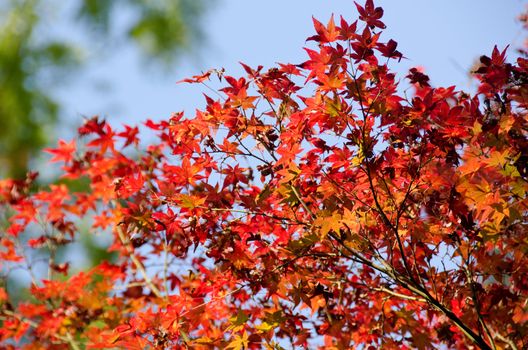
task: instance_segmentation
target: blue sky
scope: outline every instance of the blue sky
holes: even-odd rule
[[[254,66],[261,64],[268,68],[278,62],[301,63],[306,57],[303,48],[307,37],[313,34],[312,15],[325,23],[333,12],[337,18],[341,15],[350,22],[357,16],[353,0],[316,1],[312,0],[270,0],[264,1],[218,0],[202,23],[208,40],[200,46],[198,55],[183,58],[171,72],[160,72],[146,66],[134,48],[126,46],[120,47],[118,52],[112,53],[111,47],[94,48],[88,55],[103,57],[92,64],[79,76],[59,90],[56,95],[65,107],[65,126],[76,126],[82,121],[82,116],[101,115],[116,123],[138,123],[148,118],[159,119],[168,117],[171,112],[185,110],[190,112],[203,105],[202,87],[176,84],[178,80],[211,68],[225,68],[229,75],[243,74],[238,61]],[[455,1],[379,0],[374,2],[385,9],[384,21],[388,27],[382,37],[386,40],[393,39],[399,43],[399,49],[408,59],[391,66],[403,75],[411,66],[424,66],[435,86],[456,84],[461,89],[470,89],[467,70],[481,54],[490,54],[495,43],[501,48],[511,43],[515,47],[521,45],[525,36],[516,18],[528,1],[514,0],[503,1],[483,0],[478,1],[462,0]],[[515,56],[511,49],[509,57]],[[96,50],[105,50],[102,54]]]

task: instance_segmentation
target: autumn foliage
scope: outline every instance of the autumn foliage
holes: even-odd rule
[[[399,77],[390,69],[403,58],[395,41],[382,38],[382,10],[369,1],[357,6],[359,21],[331,20],[325,25],[314,19],[315,30],[304,64],[282,64],[268,70],[243,66],[248,75],[236,78],[215,70],[184,80],[188,83],[223,85],[205,97],[206,106],[189,118],[178,112],[165,121],[146,121],[142,141],[139,127],[115,128],[96,116],[83,123],[74,141],[60,141],[56,148],[48,150],[54,162],[62,162],[62,178],[89,183],[89,189],[74,191],[63,182],[42,190],[34,190],[35,173],[22,180],[0,181],[1,210],[9,220],[0,239],[0,258],[4,277],[0,295],[0,340],[5,348],[44,349],[173,348],[278,349],[282,348],[367,349],[523,349],[528,347],[528,60],[522,56],[509,64],[506,50],[494,48],[490,55],[482,56],[474,73],[479,88],[473,95],[448,87],[434,87],[421,69],[411,69],[407,76]],[[81,227],[88,226],[91,234],[112,237],[108,248],[117,258],[78,272],[56,253],[77,239]],[[28,298],[15,303],[7,278],[22,270],[32,272]]]

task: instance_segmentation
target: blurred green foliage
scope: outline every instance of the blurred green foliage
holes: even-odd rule
[[[189,51],[203,36],[198,21],[214,0],[75,0],[64,2],[60,0],[1,0],[0,5],[0,176],[23,177],[27,170],[29,160],[44,146],[60,115],[61,107],[53,97],[53,85],[61,77],[82,67],[81,53],[83,48],[64,39],[47,38],[45,29],[57,19],[49,18],[57,9],[66,6],[73,10],[63,12],[72,18],[58,18],[86,34],[88,39],[98,43],[110,37],[138,46],[143,54],[161,67],[168,67],[183,53]],[[113,25],[117,17],[124,12],[132,19],[126,29]]]

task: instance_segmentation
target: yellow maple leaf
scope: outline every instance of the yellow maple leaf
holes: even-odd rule
[[[247,349],[248,347],[249,342],[248,337],[249,339],[247,332],[244,332],[242,336],[236,335],[235,336],[233,340],[227,345],[226,349],[241,350]]]
[[[314,226],[318,228],[318,235],[321,241],[328,235],[328,233],[332,231],[338,233],[342,226],[342,221],[341,223],[342,218],[341,214],[337,213],[338,212],[333,212],[331,216],[318,216],[314,221]]]

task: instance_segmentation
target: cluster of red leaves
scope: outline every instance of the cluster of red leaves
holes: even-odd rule
[[[215,70],[185,81],[204,84],[215,74],[226,85],[218,91],[218,99],[206,96],[206,107],[190,119],[176,113],[168,120],[144,123],[158,138],[145,147],[139,146],[138,129],[127,126],[120,132],[95,116],[79,129],[79,141],[63,142],[49,152],[63,164],[64,177],[89,182],[89,190],[74,192],[65,185],[55,185],[46,190],[31,192],[35,174],[24,180],[1,180],[0,199],[10,222],[0,240],[0,258],[6,279],[18,267],[32,272],[38,252],[47,254],[48,277],[33,276],[28,301],[12,303],[8,284],[0,289],[0,342],[5,346],[29,349],[102,348],[214,348],[247,349],[289,347],[423,349],[445,346],[455,349],[518,349],[528,347],[528,262],[527,253],[528,198],[528,61],[523,58],[507,64],[505,51],[493,50],[491,57],[483,56],[475,75],[481,84],[475,96],[451,88],[432,87],[426,74],[413,68],[406,77],[414,92],[410,99],[398,91],[398,81],[387,65],[402,58],[395,41],[381,42],[382,10],[368,0],[365,6],[358,5],[359,22],[336,24],[333,18],[325,25],[314,19],[316,48],[306,49],[309,59],[300,65],[282,64],[267,71],[243,65],[248,77],[233,78]],[[69,271],[68,261],[58,261],[53,252],[77,239],[80,224],[91,222],[91,230],[114,237],[108,249],[117,253],[119,258],[80,272]]]

